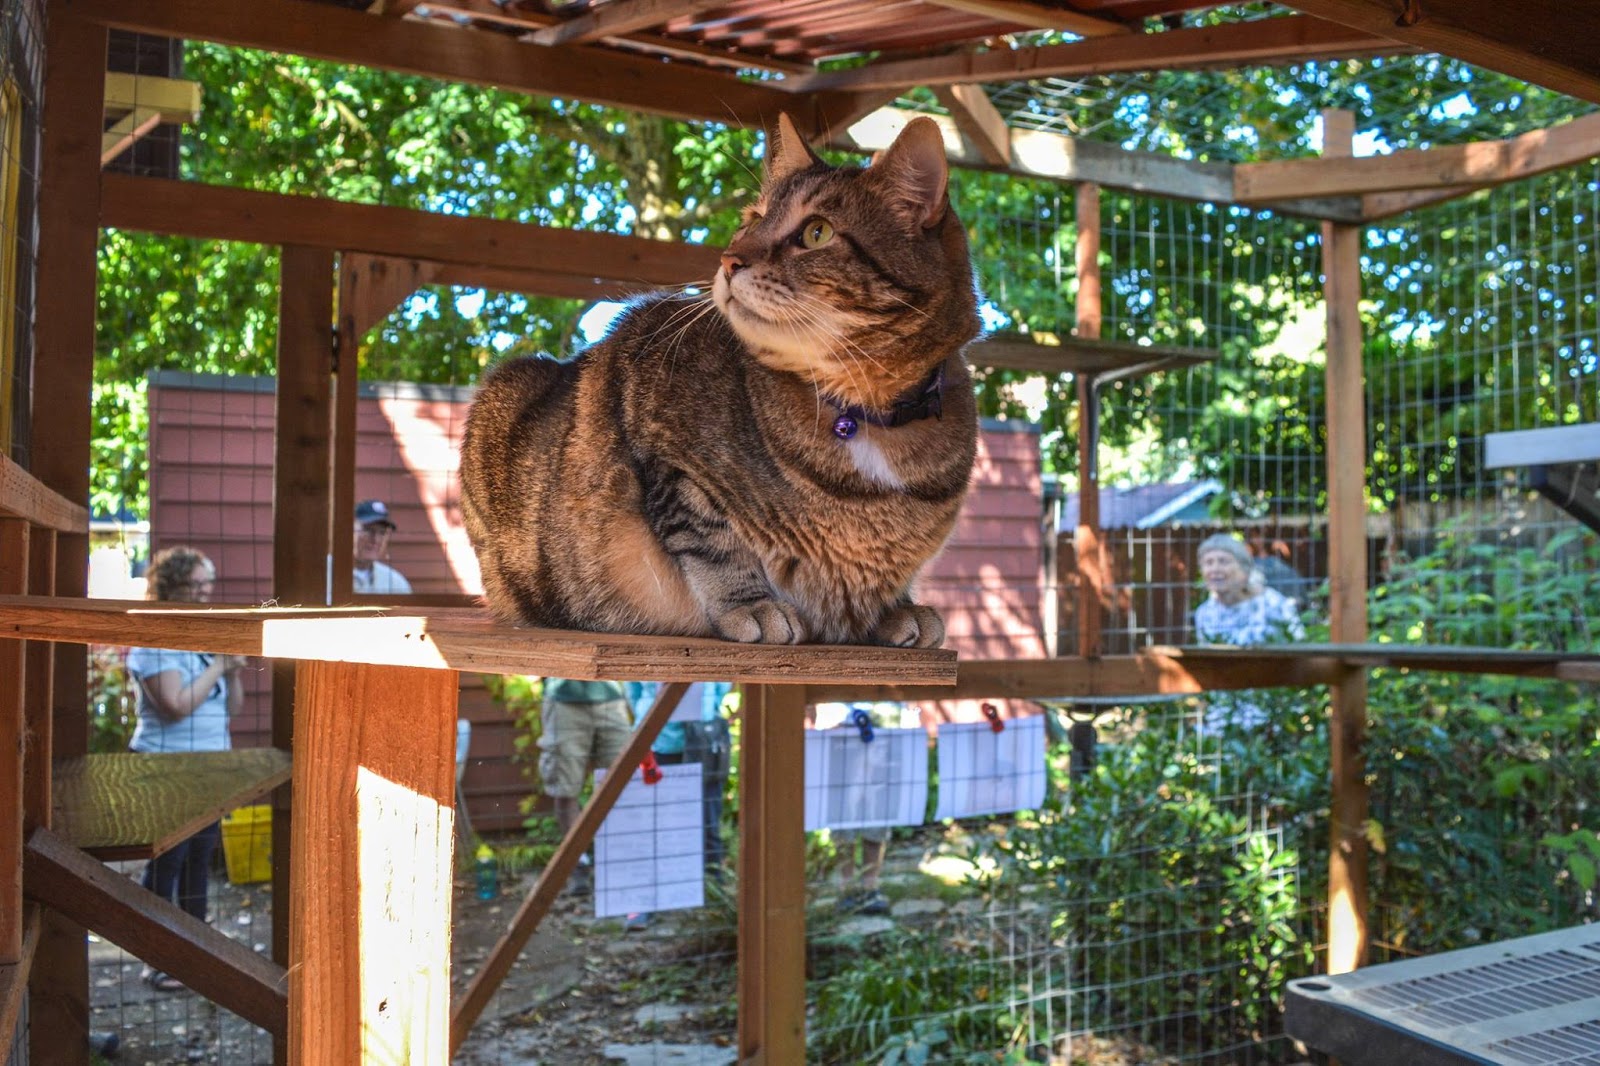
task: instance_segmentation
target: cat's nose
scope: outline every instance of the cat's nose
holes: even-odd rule
[[[746,262],[737,254],[725,251],[721,255],[720,260],[723,271],[730,279],[737,271],[746,267]]]

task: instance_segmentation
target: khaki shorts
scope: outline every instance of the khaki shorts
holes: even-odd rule
[[[547,702],[543,708],[542,733],[538,742],[540,750],[539,771],[546,795],[557,798],[575,798],[580,794],[584,781],[594,768],[607,768],[623,750],[633,730],[632,712],[627,700],[613,700],[596,703]]]

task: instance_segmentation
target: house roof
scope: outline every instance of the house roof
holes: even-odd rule
[[[1121,528],[1147,529],[1161,524],[1187,507],[1222,491],[1221,483],[1210,479],[1202,481],[1187,481],[1116,487],[1101,487],[1100,492],[1100,527],[1104,529]],[[1065,532],[1075,529],[1079,520],[1079,494],[1073,493],[1063,495],[1059,530]]]

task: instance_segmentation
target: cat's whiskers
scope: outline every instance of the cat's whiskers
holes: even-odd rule
[[[690,329],[709,312],[715,309],[715,303],[708,298],[697,302],[697,306],[677,312],[667,325],[687,314],[691,315],[682,324],[667,344],[667,383],[670,384],[675,367],[677,355]]]
[[[784,309],[791,317],[803,319],[804,323],[812,332],[845,345],[841,353],[850,358],[850,363],[835,358],[835,363],[846,372],[852,391],[859,391],[851,365],[855,361],[849,350],[853,343],[832,325],[832,323],[805,304],[796,302]],[[830,348],[830,354],[837,356],[841,351]],[[814,372],[811,379],[821,389]],[[812,301],[818,305],[821,301]]]

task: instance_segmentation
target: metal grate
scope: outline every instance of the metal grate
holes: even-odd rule
[[[1405,1062],[1425,1066],[1448,1063],[1600,1064],[1600,926],[1590,925],[1384,965],[1334,977],[1307,978],[1290,983],[1287,1025],[1290,1035],[1351,1064]]]

